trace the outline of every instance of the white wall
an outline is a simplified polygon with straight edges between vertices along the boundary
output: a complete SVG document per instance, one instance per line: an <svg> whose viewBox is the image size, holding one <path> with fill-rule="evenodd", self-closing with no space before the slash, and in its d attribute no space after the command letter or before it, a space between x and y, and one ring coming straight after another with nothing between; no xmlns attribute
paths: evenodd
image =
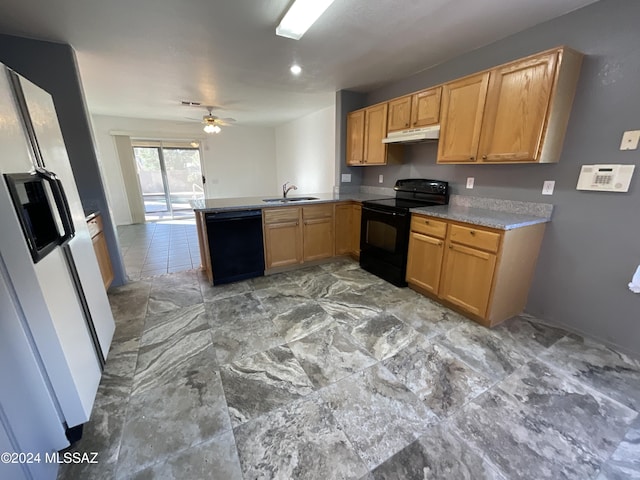
<svg viewBox="0 0 640 480"><path fill-rule="evenodd" d="M297 195L332 192L334 184L335 164L335 105L333 105L275 128L276 147L277 183L281 186L284 182L289 181L298 186Z"/></svg>
<svg viewBox="0 0 640 480"><path fill-rule="evenodd" d="M276 172L277 168L275 156L276 149L274 127L251 127L235 126L226 128L218 135L208 135L203 132L200 124L94 115L93 122L99 157L102 166L111 209L117 225L132 223L120 165L111 131L140 138L198 140L202 146L204 173L207 179L205 190L207 197L275 196L279 194Z"/></svg>

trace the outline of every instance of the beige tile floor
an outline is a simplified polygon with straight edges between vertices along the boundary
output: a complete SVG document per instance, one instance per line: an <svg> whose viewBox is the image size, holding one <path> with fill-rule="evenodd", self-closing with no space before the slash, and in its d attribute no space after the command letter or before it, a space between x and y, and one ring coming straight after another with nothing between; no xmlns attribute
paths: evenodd
<svg viewBox="0 0 640 480"><path fill-rule="evenodd" d="M200 256L196 228L194 219L166 222L148 222L144 224L127 225L118 227L118 235L126 271L130 280L138 280L146 277L198 268L200 264Z"/></svg>

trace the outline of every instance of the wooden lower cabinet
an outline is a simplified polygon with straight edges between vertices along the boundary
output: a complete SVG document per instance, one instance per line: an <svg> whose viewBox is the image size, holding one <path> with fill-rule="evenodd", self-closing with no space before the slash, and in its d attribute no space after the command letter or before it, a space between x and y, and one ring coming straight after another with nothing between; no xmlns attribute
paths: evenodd
<svg viewBox="0 0 640 480"><path fill-rule="evenodd" d="M87 224L92 240L94 250L98 264L105 289L108 289L114 278L114 273L108 250L106 239L103 232L103 227L101 215L97 215L87 222Z"/></svg>
<svg viewBox="0 0 640 480"><path fill-rule="evenodd" d="M356 203L349 202L336 204L335 209L335 255L350 255L355 258L359 258L360 245L361 213L361 205Z"/></svg>
<svg viewBox="0 0 640 480"><path fill-rule="evenodd" d="M499 230L414 214L412 218L406 279L411 288L436 299L486 326L493 326L522 312L525 307L545 228L543 223L510 230Z"/></svg>
<svg viewBox="0 0 640 480"><path fill-rule="evenodd" d="M409 249L406 278L407 282L418 286L427 291L434 293L438 293L442 268L444 245L444 240L429 236L416 232L411 232L409 242Z"/></svg>
<svg viewBox="0 0 640 480"><path fill-rule="evenodd" d="M269 209L263 211L263 227L265 250L265 265L266 269L289 266L301 263L303 259L303 232L301 222L301 209L296 207L288 207L279 209Z"/></svg>
<svg viewBox="0 0 640 480"><path fill-rule="evenodd" d="M267 208L263 210L263 228L265 251L265 265L267 274L289 269L299 264L324 260L339 255L359 256L361 205L353 201L345 202L308 205L297 207Z"/></svg>
<svg viewBox="0 0 640 480"><path fill-rule="evenodd" d="M352 222L350 232L351 230L351 255L356 259L360 259L360 248L361 228L362 206L360 203L352 205Z"/></svg>
<svg viewBox="0 0 640 480"><path fill-rule="evenodd" d="M440 297L458 306L475 315L482 317L486 314L496 262L495 254L449 242L445 256L444 267L442 275L442 286L440 290Z"/></svg>
<svg viewBox="0 0 640 480"><path fill-rule="evenodd" d="M213 285L213 274L208 241L208 234L206 226L206 213L200 211L195 212L196 226L198 235L199 247L201 261L200 268L203 269L207 276L209 283Z"/></svg>

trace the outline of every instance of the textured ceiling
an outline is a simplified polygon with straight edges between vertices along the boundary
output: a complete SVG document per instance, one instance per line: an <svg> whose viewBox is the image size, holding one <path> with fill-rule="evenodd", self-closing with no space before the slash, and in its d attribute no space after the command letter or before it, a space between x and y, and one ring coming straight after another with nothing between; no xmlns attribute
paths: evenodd
<svg viewBox="0 0 640 480"><path fill-rule="evenodd" d="M589 0L337 0L299 41L276 37L275 28L291 0L87 0L4 0L0 6L0 32L72 44L76 52L90 112L96 114L184 121L186 117L198 118L207 111L179 105L181 100L193 100L225 108L214 113L222 117L232 116L244 125L276 125L330 105L337 90L348 89L363 91L409 75L532 26L594 2ZM297 61L304 70L298 78L290 75L288 66Z"/></svg>

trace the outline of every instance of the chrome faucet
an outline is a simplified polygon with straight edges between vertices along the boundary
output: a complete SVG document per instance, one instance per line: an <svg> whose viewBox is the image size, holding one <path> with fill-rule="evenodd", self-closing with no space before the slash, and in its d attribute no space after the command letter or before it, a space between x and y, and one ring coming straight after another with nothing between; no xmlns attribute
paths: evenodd
<svg viewBox="0 0 640 480"><path fill-rule="evenodd" d="M287 185L291 182L285 182L282 187L283 197L283 198L287 198L287 195L290 190L297 190L297 186L293 184L287 187Z"/></svg>

